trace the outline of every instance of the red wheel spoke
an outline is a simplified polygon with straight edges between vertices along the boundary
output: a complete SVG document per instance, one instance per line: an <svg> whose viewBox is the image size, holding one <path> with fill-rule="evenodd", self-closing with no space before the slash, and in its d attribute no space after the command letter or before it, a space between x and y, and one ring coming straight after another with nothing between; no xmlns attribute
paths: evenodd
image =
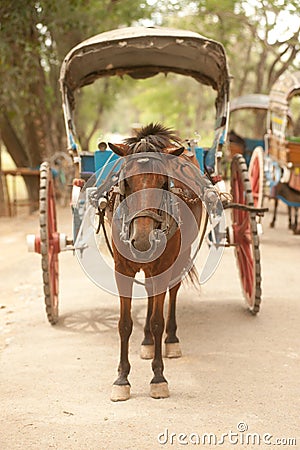
<svg viewBox="0 0 300 450"><path fill-rule="evenodd" d="M263 150L260 146L254 150L250 161L249 170L250 182L252 190L254 202L255 206L261 207L263 202L263 196L264 174L264 161Z"/></svg>
<svg viewBox="0 0 300 450"><path fill-rule="evenodd" d="M242 220L238 223L236 223L234 224L236 235L236 237L238 241L244 238L245 238L246 233L247 234L249 238L249 220L247 216L244 216Z"/></svg>
<svg viewBox="0 0 300 450"><path fill-rule="evenodd" d="M258 275L260 268L258 257L258 240L256 226L256 220L247 212L237 209L233 209L232 213L233 223L233 233L235 246L235 251L242 287L246 300L251 311L255 313L259 310L260 298L260 278ZM251 179L252 187L248 178L246 163L241 155L237 155L232 159L231 175L232 173L231 188L234 203L249 205L254 204L253 197L256 203L259 201L260 176L259 169L259 161L255 160L252 166ZM252 197L251 186L255 195Z"/></svg>
<svg viewBox="0 0 300 450"><path fill-rule="evenodd" d="M241 252L239 255L240 263L242 270L242 276L241 276L244 289L245 289L249 296L252 296L253 287L253 260L251 261L247 252L242 246L241 249L240 247Z"/></svg>

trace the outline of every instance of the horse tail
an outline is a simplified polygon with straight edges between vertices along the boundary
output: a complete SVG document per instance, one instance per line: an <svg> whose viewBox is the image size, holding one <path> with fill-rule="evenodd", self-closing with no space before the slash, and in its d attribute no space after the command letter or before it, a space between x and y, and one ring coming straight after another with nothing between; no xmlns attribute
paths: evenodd
<svg viewBox="0 0 300 450"><path fill-rule="evenodd" d="M200 288L200 284L199 275L197 270L195 266L193 265L191 269L190 269L186 278L185 279L188 283L192 284L195 288L199 289Z"/></svg>

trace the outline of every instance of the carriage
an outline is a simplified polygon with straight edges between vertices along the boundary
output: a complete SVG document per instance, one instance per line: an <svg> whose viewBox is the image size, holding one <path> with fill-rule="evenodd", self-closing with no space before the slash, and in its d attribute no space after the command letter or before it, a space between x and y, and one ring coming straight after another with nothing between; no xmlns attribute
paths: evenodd
<svg viewBox="0 0 300 450"><path fill-rule="evenodd" d="M271 227L275 226L278 199L288 206L289 214L289 228L293 229L295 233L299 232L297 220L298 210L300 206L300 143L299 130L294 129L294 124L290 114L289 107L294 96L300 95L300 71L292 72L288 71L279 77L272 87L270 93L270 102L268 112L268 125L266 139L266 155L264 165L264 169L266 180L266 185L268 190L267 195L275 199L275 207ZM292 220L292 209L295 209L295 216Z"/></svg>
<svg viewBox="0 0 300 450"><path fill-rule="evenodd" d="M226 156L226 160L230 162L232 158L236 153L240 153L244 156L248 169L252 190L254 205L261 208L263 204L263 177L260 176L263 166L263 162L265 146L264 139L266 128L267 113L269 105L269 96L264 94L247 94L233 99L230 103L230 131L228 134L228 148Z"/></svg>
<svg viewBox="0 0 300 450"><path fill-rule="evenodd" d="M242 290L249 310L255 315L259 310L261 299L261 277L259 243L256 216L263 213L262 208L255 208L245 160L242 154L234 154L231 163L230 193L222 179L222 160L228 120L230 74L228 70L226 55L222 44L190 31L159 28L132 27L114 30L97 35L79 44L68 53L62 64L60 82L69 153L72 157L75 171L72 192L73 237L58 232L57 224L54 187L49 162L42 163L40 171L40 233L29 237L29 245L32 250L41 254L46 310L49 322L54 325L58 320L58 305L59 253L65 250L74 251L84 270L91 279L106 290L120 295L121 301L132 296L126 289L120 293L120 282L110 275L109 258L116 261L116 244L120 245L125 253L131 245L131 258L141 258L141 266L147 272L147 265L154 263L148 250L133 249L133 239L129 239L133 223L156 224L151 232L154 250L158 256L154 261L162 260L164 253L160 248L161 240L167 246L181 230L181 243L191 234L190 222L186 226L186 217L195 215L194 208L203 205L201 224L191 245L188 257L184 257L174 279L165 288L176 293L181 281L193 268L195 259L206 234L210 252L206 268L213 262L216 267L225 247L234 246ZM214 141L209 149L189 144L184 148L180 146L174 134L162 127L155 125L145 127L138 137L117 145L103 143L96 152L87 154L81 150L74 122L75 94L77 90L102 77L119 76L129 76L135 79L143 79L168 72L191 77L216 91ZM131 211L126 200L125 187L127 175L138 182L142 178L153 184L155 179L166 181L158 187L160 205L152 203L138 211ZM162 293L152 279L150 290L149 283L135 278L133 283L138 296L148 296L149 302L147 319L149 332L151 311L156 298ZM155 364L161 363L160 347L155 340L154 377L151 386L156 387L151 395L156 398L168 396L165 391L157 388L164 379ZM119 369L123 375L115 384L117 388L128 387L128 361L121 361ZM162 141L162 137L170 137L172 142L160 151L152 151L156 141ZM128 392L114 395L115 401L129 398ZM231 209L230 225L226 225L225 211ZM200 280L205 281L209 275L203 270ZM175 335L173 341L169 338L169 344L179 344ZM129 317L125 328L131 328ZM130 155L125 154L125 149L131 149ZM151 142L151 136L156 133L155 140ZM166 324L171 328L172 318ZM103 246L109 250L101 253ZM139 145L145 150L140 154ZM126 350L120 351L124 358ZM169 157L162 161L162 155ZM141 200L137 197L135 205ZM134 167L134 174L130 171Z"/></svg>
<svg viewBox="0 0 300 450"><path fill-rule="evenodd" d="M264 136L266 128L266 118L269 102L269 96L262 94L248 94L234 98L230 103L230 130L228 138L229 143L228 147L230 159L237 153L242 153L248 167L249 165L253 151L259 146L264 148ZM234 139L235 135L241 138L240 140Z"/></svg>

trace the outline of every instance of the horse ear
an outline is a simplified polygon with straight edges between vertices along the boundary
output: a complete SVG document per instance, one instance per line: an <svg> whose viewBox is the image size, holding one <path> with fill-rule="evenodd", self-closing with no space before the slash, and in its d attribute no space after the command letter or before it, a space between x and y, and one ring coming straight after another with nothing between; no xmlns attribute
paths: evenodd
<svg viewBox="0 0 300 450"><path fill-rule="evenodd" d="M108 143L109 146L112 151L119 156L121 156L122 157L127 155L127 153L129 146L126 144L116 144Z"/></svg>
<svg viewBox="0 0 300 450"><path fill-rule="evenodd" d="M183 152L185 148L183 147L171 147L166 149L166 153L171 154L175 156L180 156Z"/></svg>

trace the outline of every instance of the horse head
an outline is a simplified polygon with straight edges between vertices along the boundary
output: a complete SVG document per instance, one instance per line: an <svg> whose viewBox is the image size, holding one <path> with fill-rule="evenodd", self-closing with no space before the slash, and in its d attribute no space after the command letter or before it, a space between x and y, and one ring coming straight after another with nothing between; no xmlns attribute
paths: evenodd
<svg viewBox="0 0 300 450"><path fill-rule="evenodd" d="M108 143L113 152L125 159L119 177L119 189L121 198L126 202L126 236L122 236L130 245L131 252L139 259L143 254L143 259L147 260L155 251L158 243L166 237L166 208L164 204L166 198L165 193L169 191L170 181L166 169L168 155L178 156L183 152L184 148L178 145L179 141L175 136L173 132L160 125L151 125L141 129L135 138L126 139L122 145Z"/></svg>

